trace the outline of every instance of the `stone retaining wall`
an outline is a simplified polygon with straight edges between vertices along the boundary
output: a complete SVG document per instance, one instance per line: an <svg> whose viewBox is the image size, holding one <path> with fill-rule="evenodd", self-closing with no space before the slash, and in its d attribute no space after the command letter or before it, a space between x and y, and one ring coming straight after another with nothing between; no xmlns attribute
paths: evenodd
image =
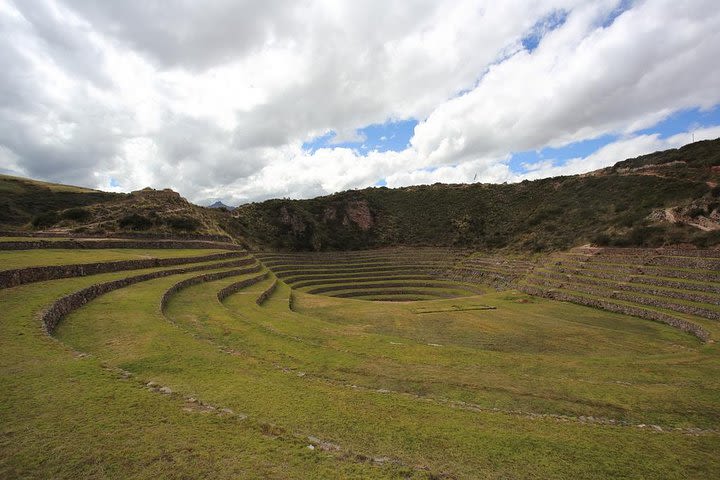
<svg viewBox="0 0 720 480"><path fill-rule="evenodd" d="M390 290L381 289L379 290L365 290L339 293L331 296L338 298L349 298L365 296L381 296L404 295L431 296L441 298L454 298L458 296L455 294L443 292L431 292L419 290L407 289L388 289Z"/></svg>
<svg viewBox="0 0 720 480"><path fill-rule="evenodd" d="M224 301L227 297L243 289L260 282L269 276L269 272L265 272L260 275L234 283L224 288L217 292L217 297L220 302Z"/></svg>
<svg viewBox="0 0 720 480"><path fill-rule="evenodd" d="M669 290L656 287L662 286L651 283L634 282L637 279L641 279L644 277L632 277L620 279L609 279L594 277L584 277L580 271L578 275L570 275L558 273L550 271L537 271L534 275L562 282L578 283L591 286L595 286L609 290L621 290L642 293L654 296L667 297L694 302L720 305L720 297L703 293L703 290L699 291L689 290L687 284L676 288L680 288L683 290Z"/></svg>
<svg viewBox="0 0 720 480"><path fill-rule="evenodd" d="M257 297L256 302L257 305L262 305L272 294L276 289L278 282L277 278L270 284L271 285L267 288Z"/></svg>
<svg viewBox="0 0 720 480"><path fill-rule="evenodd" d="M171 297L176 293L184 289L197 284L213 281L229 277L242 275L256 272L261 270L262 266L260 264L256 264L255 266L243 269L233 270L213 273L192 277L184 280L173 285L164 293L160 303L160 309L164 312Z"/></svg>
<svg viewBox="0 0 720 480"><path fill-rule="evenodd" d="M30 267L0 271L0 289L13 287L24 284L63 278L77 277L119 271L152 268L205 262L240 257L243 252L228 252L194 257L130 260L66 265ZM255 262L252 257L248 257L244 260L248 263Z"/></svg>
<svg viewBox="0 0 720 480"><path fill-rule="evenodd" d="M197 265L195 266L176 269L164 270L128 277L116 280L92 285L83 289L58 299L45 310L41 313L41 319L44 329L48 334L52 334L61 320L70 313L74 311L96 298L109 292L141 282L160 278L168 276L218 268L218 265Z"/></svg>
<svg viewBox="0 0 720 480"><path fill-rule="evenodd" d="M54 238L93 238L150 239L181 240L193 240L234 243L231 237L220 235L187 234L175 233L154 233L132 232L124 232L97 234L87 233L57 232L27 231L17 231L8 230L4 231L0 231L0 237L28 237L33 238L37 237Z"/></svg>
<svg viewBox="0 0 720 480"><path fill-rule="evenodd" d="M469 286L465 285L457 285L428 281L430 282L391 282L375 283L366 285L362 285L363 289L369 289L404 288L418 288L422 287L433 288L441 288L459 290L475 293L481 293ZM314 294L319 294L345 290L359 290L352 285L335 285L325 287L315 288L307 291L307 293ZM436 292L429 292L433 294Z"/></svg>
<svg viewBox="0 0 720 480"><path fill-rule="evenodd" d="M538 278L534 279L527 279L540 288L556 288L573 290L595 296L615 299L674 311L683 314L699 316L708 319L712 319L716 320L720 319L720 312L698 306L683 304L658 298L631 294L626 292L619 288L615 290L597 288L593 285L580 283L569 278L566 282L560 281L554 281L547 278Z"/></svg>
<svg viewBox="0 0 720 480"><path fill-rule="evenodd" d="M702 327L694 323L663 313L611 302L601 299L590 298L572 295L567 293L553 290L547 290L540 287L528 285L522 285L519 289L525 293L532 295L589 306L617 313L634 316L664 323L693 335L704 342L708 342L710 338L709 332Z"/></svg>
<svg viewBox="0 0 720 480"><path fill-rule="evenodd" d="M672 288L690 289L693 290L706 292L720 295L720 284L714 284L710 282L698 283L690 284L678 281L641 276L635 276L630 279L634 282Z"/></svg>
<svg viewBox="0 0 720 480"><path fill-rule="evenodd" d="M673 269L672 267L631 265L594 264L590 263L579 265L573 262L559 262L551 267L561 272L574 273L581 273L590 276L597 276L601 278L616 278L617 274L658 276L672 278L716 282L720 282L720 271L708 270L693 270Z"/></svg>
<svg viewBox="0 0 720 480"><path fill-rule="evenodd" d="M430 275L405 275L399 276L394 274L390 275L351 277L347 276L333 277L327 276L306 281L294 281L285 282L296 288L306 288L306 287L354 283L354 284L375 283L384 281L386 282L390 281L397 282L429 281L438 280L437 277Z"/></svg>
<svg viewBox="0 0 720 480"><path fill-rule="evenodd" d="M108 249L113 248L126 249L217 249L240 251L245 249L239 245L219 242L204 241L160 240L115 240L103 239L93 240L89 239L47 240L38 239L23 241L0 241L0 250L58 249Z"/></svg>
<svg viewBox="0 0 720 480"><path fill-rule="evenodd" d="M434 267L430 268L423 265L404 264L402 265L391 265L371 267L345 268L338 269L318 268L312 269L299 267L281 268L269 267L278 277L285 277L301 275L327 275L340 274L357 273L388 272L392 271L397 272L403 271L404 272L410 271L420 273L430 273L436 270Z"/></svg>

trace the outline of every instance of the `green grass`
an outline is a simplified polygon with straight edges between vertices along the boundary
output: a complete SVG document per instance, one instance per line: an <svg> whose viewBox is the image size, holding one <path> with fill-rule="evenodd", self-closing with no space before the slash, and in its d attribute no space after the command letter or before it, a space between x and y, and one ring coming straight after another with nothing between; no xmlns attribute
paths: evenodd
<svg viewBox="0 0 720 480"><path fill-rule="evenodd" d="M158 301L173 284L206 271L141 282L99 297L68 316L59 326L54 340L42 334L37 313L58 297L95 283L140 273L124 272L26 285L0 291L0 478L495 478L714 478L720 474L720 355L716 344L702 344L693 337L658 323L508 291L452 299L403 302L372 302L294 292L293 312L287 307L290 288L282 282L261 307L254 300L275 280L272 276L219 302L216 295L221 288L258 273L195 285L173 294L163 314ZM340 450L307 449L310 436L337 445ZM202 412L189 396L233 413ZM173 395L162 395L143 386L150 381L172 388ZM109 251L84 252L98 259ZM660 425L661 433L638 425Z"/></svg>
<svg viewBox="0 0 720 480"><path fill-rule="evenodd" d="M258 478L327 478L337 475L348 478L393 477L388 468L380 468L361 463L337 461L328 455L314 454L307 449L307 441L270 428L263 430L235 417L184 411L187 405L181 398L164 396L148 391L135 378L125 379L104 368L105 362L93 357L79 358L68 348L40 334L36 312L52 298L77 289L96 280L85 278L31 285L0 292L4 312L9 314L0 324L0 341L2 345L0 385L4 394L0 397L0 478ZM118 278L116 274L101 276L105 279Z"/></svg>

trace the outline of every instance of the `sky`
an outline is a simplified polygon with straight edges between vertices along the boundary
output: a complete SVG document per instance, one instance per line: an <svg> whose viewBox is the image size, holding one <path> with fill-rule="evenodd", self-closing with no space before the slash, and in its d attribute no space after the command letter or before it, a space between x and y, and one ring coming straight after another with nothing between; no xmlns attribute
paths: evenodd
<svg viewBox="0 0 720 480"><path fill-rule="evenodd" d="M198 205L220 200L230 205L273 198L307 198L355 188L465 182L510 182L596 170L623 159L720 136L720 14L716 0L474 0L356 0L227 0L189 1L1 0L0 5L0 173L115 191L170 187Z"/></svg>

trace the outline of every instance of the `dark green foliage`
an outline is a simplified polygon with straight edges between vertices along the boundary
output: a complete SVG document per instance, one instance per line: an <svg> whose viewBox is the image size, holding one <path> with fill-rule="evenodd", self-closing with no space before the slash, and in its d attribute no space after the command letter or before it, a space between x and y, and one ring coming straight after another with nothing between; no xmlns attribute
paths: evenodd
<svg viewBox="0 0 720 480"><path fill-rule="evenodd" d="M75 207L67 210L62 213L61 217L64 219L80 222L87 221L91 217L91 213L87 210L83 208L79 207Z"/></svg>
<svg viewBox="0 0 720 480"><path fill-rule="evenodd" d="M154 223L150 218L137 214L130 214L118 220L118 224L121 228L125 229L140 230L146 230L152 227Z"/></svg>
<svg viewBox="0 0 720 480"><path fill-rule="evenodd" d="M175 230L187 232L196 232L201 225L197 219L188 217L169 217L164 220L166 224Z"/></svg>
<svg viewBox="0 0 720 480"><path fill-rule="evenodd" d="M709 190L705 183L646 176L612 176L608 177L563 177L511 185L452 185L411 187L400 189L368 189L301 201L279 200L242 206L235 212L245 234L273 247L298 250L339 250L403 244L416 245L451 245L487 249L510 247L537 251L565 248L590 241L599 235L612 236L612 230L632 229L633 234L624 237L629 244L644 245L658 237L658 232L647 230L642 224L653 209L676 205L705 194ZM344 205L359 199L366 201L373 215L374 224L365 232L353 223L343 222L341 218L329 219L323 214L330 206L341 212Z"/></svg>
<svg viewBox="0 0 720 480"><path fill-rule="evenodd" d="M32 223L33 227L38 228L44 228L52 226L60 220L58 214L54 211L50 211L37 215L33 218Z"/></svg>

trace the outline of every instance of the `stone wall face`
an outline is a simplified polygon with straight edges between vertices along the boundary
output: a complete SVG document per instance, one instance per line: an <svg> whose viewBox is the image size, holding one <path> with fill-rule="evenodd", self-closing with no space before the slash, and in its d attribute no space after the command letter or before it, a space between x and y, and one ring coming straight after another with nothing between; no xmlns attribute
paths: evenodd
<svg viewBox="0 0 720 480"><path fill-rule="evenodd" d="M189 278L175 284L166 291L161 299L160 305L161 311L165 310L171 297L178 292L193 285L225 278L235 276L261 271L262 267L259 263L254 266L242 269L212 273Z"/></svg>
<svg viewBox="0 0 720 480"><path fill-rule="evenodd" d="M247 279L234 283L224 288L217 293L217 298L221 302L229 296L241 290L257 283L268 277L269 273L265 271L263 274Z"/></svg>
<svg viewBox="0 0 720 480"><path fill-rule="evenodd" d="M661 312L653 311L626 305L617 304L597 298L591 298L576 296L552 290L548 290L530 285L522 285L520 290L528 294L561 301L565 301L586 306L590 306L618 313L639 317L664 323L689 333L695 336L705 343L711 338L709 332L702 327L691 322L665 314Z"/></svg>
<svg viewBox="0 0 720 480"><path fill-rule="evenodd" d="M219 242L232 243L232 239L226 236L218 235L187 234L177 233L155 233L133 232L123 232L98 234L84 233L77 233L30 231L16 231L8 230L6 231L0 231L0 236L9 237L27 237L31 238L35 237L56 238L113 238L142 239L190 240L210 241Z"/></svg>
<svg viewBox="0 0 720 480"><path fill-rule="evenodd" d="M178 274L188 273L196 271L206 270L223 267L216 265L198 265L189 267L151 272L93 285L63 297L56 301L42 313L41 318L42 323L45 330L48 334L52 334L57 326L64 317L73 311L81 307L92 300L106 293L141 282ZM248 269L238 271L244 272Z"/></svg>
<svg viewBox="0 0 720 480"><path fill-rule="evenodd" d="M277 286L278 281L279 280L275 279L268 288L263 291L258 297L256 300L256 304L258 305L262 305L272 294L275 290Z"/></svg>
<svg viewBox="0 0 720 480"><path fill-rule="evenodd" d="M57 279L84 276L119 271L161 267L213 261L218 260L242 257L243 252L227 252L209 255L193 257L132 260L67 265L31 267L0 271L0 289L13 287L24 284ZM242 260L248 264L255 262L251 256Z"/></svg>
<svg viewBox="0 0 720 480"><path fill-rule="evenodd" d="M129 248L138 249L219 249L239 251L244 250L241 246L229 243L195 240L184 241L180 240L116 240L100 239L96 240L86 239L51 240L33 239L25 241L0 241L0 250L58 249L99 249L116 248L125 249Z"/></svg>

